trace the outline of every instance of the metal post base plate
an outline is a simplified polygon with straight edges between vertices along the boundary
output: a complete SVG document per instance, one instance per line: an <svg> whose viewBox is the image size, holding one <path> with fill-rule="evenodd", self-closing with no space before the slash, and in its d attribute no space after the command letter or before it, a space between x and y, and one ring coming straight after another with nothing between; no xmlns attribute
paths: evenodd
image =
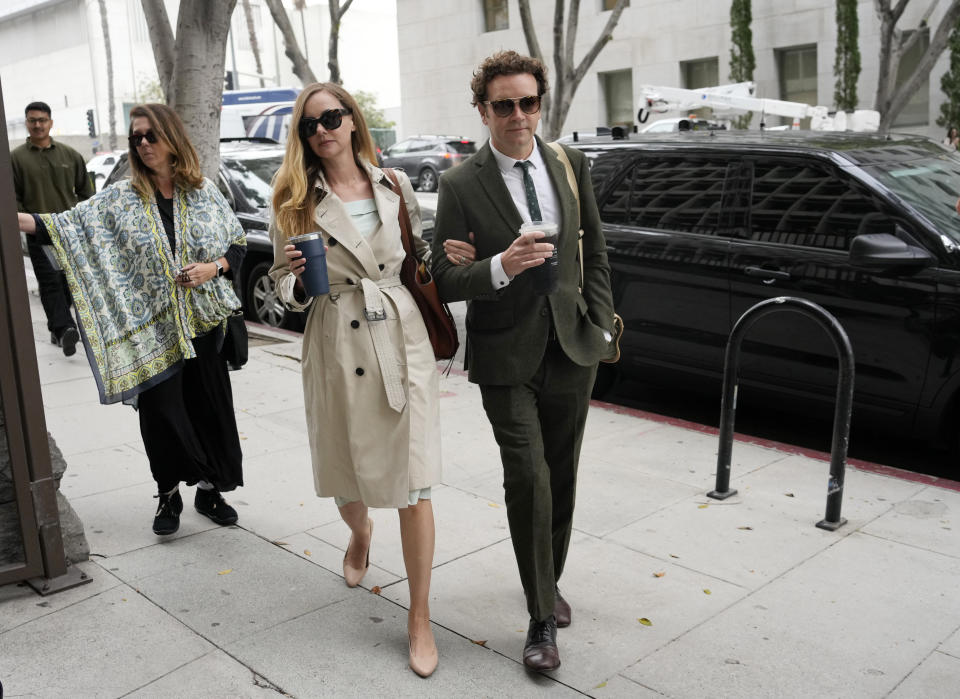
<svg viewBox="0 0 960 699"><path fill-rule="evenodd" d="M840 527L847 523L847 520L844 518L840 518L840 520L836 522L831 522L825 519L817 523L815 527L830 531L836 531Z"/></svg>
<svg viewBox="0 0 960 699"><path fill-rule="evenodd" d="M34 591L43 596L59 592L91 582L92 578L75 566L70 566L65 574L54 578L37 577L26 580L26 582Z"/></svg>
<svg viewBox="0 0 960 699"><path fill-rule="evenodd" d="M738 492L736 489L731 489L722 492L715 490L711 491L707 493L707 497L714 499L720 500L724 500L734 495Z"/></svg>

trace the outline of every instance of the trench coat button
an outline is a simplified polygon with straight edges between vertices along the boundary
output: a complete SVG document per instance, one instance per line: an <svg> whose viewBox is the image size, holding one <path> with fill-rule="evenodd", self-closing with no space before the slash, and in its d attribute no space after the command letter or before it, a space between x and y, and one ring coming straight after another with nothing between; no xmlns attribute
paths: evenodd
<svg viewBox="0 0 960 699"><path fill-rule="evenodd" d="M328 247L332 247L338 244L338 241L334 238L329 236L328 241Z"/></svg>
<svg viewBox="0 0 960 699"><path fill-rule="evenodd" d="M378 267L380 271L383 271L385 266L383 265L385 264L379 264Z"/></svg>
<svg viewBox="0 0 960 699"><path fill-rule="evenodd" d="M355 329L359 328L360 324L358 320L352 320L350 324L351 328Z"/></svg>
<svg viewBox="0 0 960 699"><path fill-rule="evenodd" d="M353 285L355 284L354 280L351 279L353 278L346 278L345 282L349 285Z"/></svg>
<svg viewBox="0 0 960 699"><path fill-rule="evenodd" d="M544 307L544 308L541 309L540 314L541 316L546 317L548 314L548 309Z"/></svg>
<svg viewBox="0 0 960 699"><path fill-rule="evenodd" d="M364 374L365 373L363 368L357 368L355 371L356 375L359 376L363 376Z"/></svg>

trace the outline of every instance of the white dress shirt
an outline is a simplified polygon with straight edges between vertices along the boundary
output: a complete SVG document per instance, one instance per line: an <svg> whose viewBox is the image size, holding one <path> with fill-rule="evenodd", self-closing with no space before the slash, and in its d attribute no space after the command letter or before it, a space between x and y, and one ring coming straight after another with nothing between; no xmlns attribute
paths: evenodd
<svg viewBox="0 0 960 699"><path fill-rule="evenodd" d="M562 229L562 219L558 197L541 153L535 142L533 150L527 160L532 166L529 171L535 187L543 221L557 223L558 228ZM523 180L523 171L514 165L520 161L504 154L497 150L491 141L489 145L495 158L503 180L522 219L526 224L531 221ZM506 287L512 279L503 270L501 259L502 253L498 253L491 260L491 271L493 289Z"/></svg>

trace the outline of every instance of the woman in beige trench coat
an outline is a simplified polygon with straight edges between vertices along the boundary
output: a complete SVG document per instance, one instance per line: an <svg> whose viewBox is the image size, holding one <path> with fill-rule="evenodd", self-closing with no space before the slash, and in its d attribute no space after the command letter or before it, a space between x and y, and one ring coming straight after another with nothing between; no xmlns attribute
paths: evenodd
<svg viewBox="0 0 960 699"><path fill-rule="evenodd" d="M408 621L410 667L421 676L429 676L439 662L430 624L428 598L434 547L434 522L429 490L441 477L437 368L426 330L415 302L398 277L404 256L398 219L399 206L407 206L419 257L428 254L428 246L420 237L420 210L407 176L398 173L403 200L395 194L385 173L377 167L373 143L356 101L339 85L319 82L306 87L295 102L284 161L274 179L274 219L271 232L276 258L271 273L281 300L292 310L309 310L303 340L303 380L315 485L318 496L333 496L352 534L343 563L346 585L357 586L368 569L373 526L367 507L398 507L402 544L411 598ZM295 235L320 231L326 245L330 294L312 298L306 296L300 279L305 261L287 240ZM454 251L473 260L473 248Z"/></svg>

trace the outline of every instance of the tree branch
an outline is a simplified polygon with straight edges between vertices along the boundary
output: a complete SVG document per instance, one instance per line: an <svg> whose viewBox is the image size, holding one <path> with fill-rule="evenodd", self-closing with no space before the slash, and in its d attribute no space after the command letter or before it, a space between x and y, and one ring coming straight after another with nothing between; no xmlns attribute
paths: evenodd
<svg viewBox="0 0 960 699"><path fill-rule="evenodd" d="M175 39L163 0L140 0L147 24L160 81L167 103L172 105L171 83L174 75L175 59Z"/></svg>
<svg viewBox="0 0 960 699"><path fill-rule="evenodd" d="M543 57L536 34L530 10L529 0L519 0L519 6L522 28L529 52L531 56L543 62Z"/></svg>
<svg viewBox="0 0 960 699"><path fill-rule="evenodd" d="M565 39L565 47L563 59L566 72L565 79L568 80L573 77L574 55L574 49L578 27L580 0L570 0L570 5L568 10L566 36Z"/></svg>
<svg viewBox="0 0 960 699"><path fill-rule="evenodd" d="M317 81L315 75L306 59L302 54L291 23L283 6L281 0L264 0L270 11L275 23L280 31L284 41L285 53L293 65L293 72L300 80L303 86Z"/></svg>
<svg viewBox="0 0 960 699"><path fill-rule="evenodd" d="M618 0L602 32L594 44L582 60L573 73L574 85L578 85L585 75L596 58L604 47L612 38L612 34L626 5L629 0Z"/></svg>

